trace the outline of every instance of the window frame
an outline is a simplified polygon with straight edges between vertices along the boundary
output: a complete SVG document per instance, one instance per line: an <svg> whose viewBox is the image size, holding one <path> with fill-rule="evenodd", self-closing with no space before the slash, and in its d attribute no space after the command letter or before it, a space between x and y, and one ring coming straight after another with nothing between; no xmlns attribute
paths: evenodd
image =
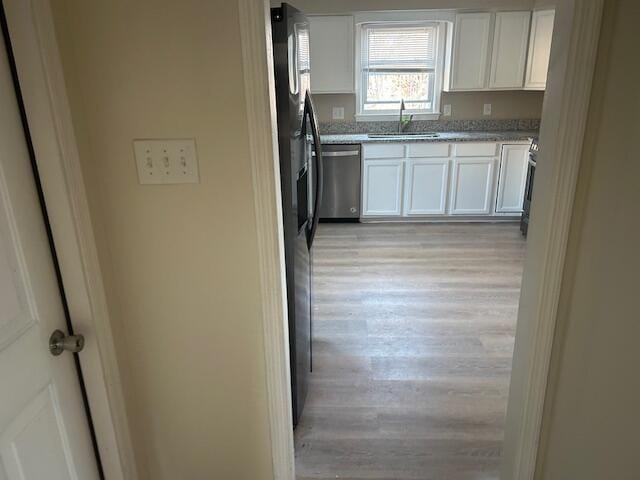
<svg viewBox="0 0 640 480"><path fill-rule="evenodd" d="M355 87L356 99L356 121L385 121L397 119L400 112L383 111L379 112L364 112L364 105L365 79L362 61L365 37L365 29L377 25L388 27L406 27L427 26L436 28L436 47L436 61L434 77L433 108L432 112L409 110L404 110L408 114L413 115L413 119L424 120L438 120L441 114L441 95L444 84L444 75L447 28L446 20L424 20L373 20L356 23Z"/></svg>

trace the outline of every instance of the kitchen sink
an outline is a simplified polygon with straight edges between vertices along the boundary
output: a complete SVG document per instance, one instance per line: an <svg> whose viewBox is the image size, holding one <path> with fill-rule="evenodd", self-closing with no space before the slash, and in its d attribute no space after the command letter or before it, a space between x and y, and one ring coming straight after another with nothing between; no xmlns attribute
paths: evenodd
<svg viewBox="0 0 640 480"><path fill-rule="evenodd" d="M405 138L435 138L439 136L439 134L435 132L394 132L392 133L373 133L367 134L368 138Z"/></svg>

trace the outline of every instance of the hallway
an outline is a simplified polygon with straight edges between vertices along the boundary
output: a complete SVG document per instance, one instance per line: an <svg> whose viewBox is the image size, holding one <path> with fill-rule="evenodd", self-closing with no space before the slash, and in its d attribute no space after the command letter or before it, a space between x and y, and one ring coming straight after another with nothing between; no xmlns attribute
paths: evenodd
<svg viewBox="0 0 640 480"><path fill-rule="evenodd" d="M361 479L392 480L418 479L475 480L497 478L525 245L516 224L321 224L314 249L314 368L304 413L295 434L297 480Z"/></svg>

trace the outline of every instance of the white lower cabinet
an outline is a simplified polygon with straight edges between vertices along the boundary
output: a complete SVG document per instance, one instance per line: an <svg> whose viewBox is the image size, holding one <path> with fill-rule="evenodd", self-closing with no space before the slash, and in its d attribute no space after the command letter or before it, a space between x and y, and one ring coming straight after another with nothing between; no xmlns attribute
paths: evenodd
<svg viewBox="0 0 640 480"><path fill-rule="evenodd" d="M467 157L463 158L454 158L451 191L450 214L455 215L489 215L492 211L492 203L494 188L494 169L495 159L491 157Z"/></svg>
<svg viewBox="0 0 640 480"><path fill-rule="evenodd" d="M516 141L509 144L493 142L471 142L375 143L363 145L362 217L378 220L404 218L432 220L456 216L483 217L490 219L515 217L521 214L525 188L529 143L525 141Z"/></svg>
<svg viewBox="0 0 640 480"><path fill-rule="evenodd" d="M516 144L512 145L503 145L501 154L496 205L496 213L518 213L522 212L528 162L528 145Z"/></svg>
<svg viewBox="0 0 640 480"><path fill-rule="evenodd" d="M424 158L419 159L410 159L406 161L404 214L408 216L417 215L444 215L446 211L446 204L448 188L450 159L446 158Z"/></svg>
<svg viewBox="0 0 640 480"><path fill-rule="evenodd" d="M382 216L387 217L402 216L403 181L404 159L386 159L366 160L365 157L363 172L362 196L363 210L363 216Z"/></svg>

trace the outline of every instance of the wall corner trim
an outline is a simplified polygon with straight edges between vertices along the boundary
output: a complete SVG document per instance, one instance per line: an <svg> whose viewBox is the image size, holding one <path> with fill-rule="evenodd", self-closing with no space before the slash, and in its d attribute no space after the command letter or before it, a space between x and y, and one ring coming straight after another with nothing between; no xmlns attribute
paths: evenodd
<svg viewBox="0 0 640 480"><path fill-rule="evenodd" d="M545 143L544 124L540 136L541 150L539 156L544 164L547 160L562 159L553 162L551 189L541 193L550 199L547 212L540 212L540 222L532 221L531 230L538 229L536 250L542 252L535 260L537 275L531 275L536 281L538 294L527 315L534 323L532 339L528 340L530 356L526 359L526 368L521 397L525 400L520 416L512 420L518 423L514 450L515 458L509 459L513 466L512 470L502 472L502 480L533 480L536 474L542 424L549 373L565 260L589 106L598 45L604 0L574 0L572 10L569 41L565 46L567 62L564 76L550 77L560 90L562 102L547 107L546 115L558 118L559 128L550 142ZM515 393L510 391L507 419L513 406L512 401ZM523 315L522 309L519 313L518 323Z"/></svg>
<svg viewBox="0 0 640 480"><path fill-rule="evenodd" d="M289 358L286 289L284 270L284 247L280 193L279 162L276 129L277 121L276 117L273 60L271 38L270 8L268 0L239 0L239 10L248 129L250 144L250 160L254 197L260 268L261 297L270 439L274 480L295 480Z"/></svg>

